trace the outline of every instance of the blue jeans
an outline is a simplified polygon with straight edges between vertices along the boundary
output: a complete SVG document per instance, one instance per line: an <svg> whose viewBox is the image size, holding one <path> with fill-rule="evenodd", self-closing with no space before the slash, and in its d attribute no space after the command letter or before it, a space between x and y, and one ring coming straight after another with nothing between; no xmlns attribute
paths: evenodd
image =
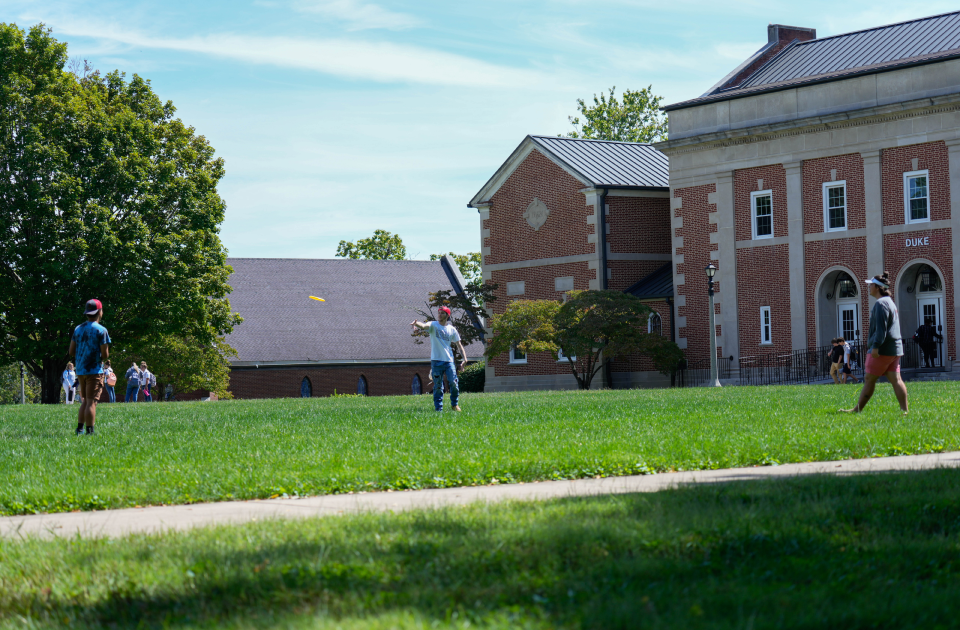
<svg viewBox="0 0 960 630"><path fill-rule="evenodd" d="M137 386L132 386L128 385L126 392L125 402L129 403L132 402L137 402L139 387Z"/></svg>
<svg viewBox="0 0 960 630"><path fill-rule="evenodd" d="M152 396L149 387L145 387L144 390L145 398L145 402L152 402Z"/></svg>
<svg viewBox="0 0 960 630"><path fill-rule="evenodd" d="M458 404L459 391L457 374L453 363L442 361L431 361L431 366L432 376L434 383L434 390L433 397L436 411L442 411L443 403L443 376L446 375L450 388L451 405L455 408Z"/></svg>
<svg viewBox="0 0 960 630"><path fill-rule="evenodd" d="M116 402L115 391L114 387L112 386L107 385L106 388L108 395L109 402L114 403Z"/></svg>

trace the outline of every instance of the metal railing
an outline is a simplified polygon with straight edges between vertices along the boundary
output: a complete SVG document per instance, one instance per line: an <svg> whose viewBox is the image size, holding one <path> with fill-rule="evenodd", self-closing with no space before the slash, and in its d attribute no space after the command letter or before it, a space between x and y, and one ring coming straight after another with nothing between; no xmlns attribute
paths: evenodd
<svg viewBox="0 0 960 630"><path fill-rule="evenodd" d="M810 349L794 351L787 353L772 353L754 356L741 357L739 361L739 381L745 385L760 385L802 383L809 383L831 378L831 361L830 356L833 346L829 345ZM858 380L863 379L863 356L860 342L852 342L851 373Z"/></svg>
<svg viewBox="0 0 960 630"><path fill-rule="evenodd" d="M681 360L680 365L675 373L673 381L675 387L694 387L706 385L710 378L710 358L705 359ZM718 379L729 379L731 375L731 368L734 357L718 357Z"/></svg>
<svg viewBox="0 0 960 630"><path fill-rule="evenodd" d="M901 370L942 370L944 366L943 337L941 324L935 337L927 343L909 338L903 339L904 356L900 359Z"/></svg>

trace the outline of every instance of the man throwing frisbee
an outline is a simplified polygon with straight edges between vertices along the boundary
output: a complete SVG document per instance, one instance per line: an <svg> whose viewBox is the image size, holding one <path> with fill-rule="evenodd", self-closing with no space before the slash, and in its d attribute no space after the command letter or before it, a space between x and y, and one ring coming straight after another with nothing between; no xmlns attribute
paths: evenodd
<svg viewBox="0 0 960 630"><path fill-rule="evenodd" d="M414 320L411 325L421 329L428 329L431 342L431 370L434 383L434 402L436 411L442 411L443 401L443 378L445 374L450 387L451 404L454 411L462 411L458 405L459 391L457 373L454 363L453 349L451 344L456 343L459 347L460 355L464 358L461 368L466 364L466 354L462 345L460 336L455 327L449 323L451 312L448 307L439 307L438 312L438 321L424 322Z"/></svg>

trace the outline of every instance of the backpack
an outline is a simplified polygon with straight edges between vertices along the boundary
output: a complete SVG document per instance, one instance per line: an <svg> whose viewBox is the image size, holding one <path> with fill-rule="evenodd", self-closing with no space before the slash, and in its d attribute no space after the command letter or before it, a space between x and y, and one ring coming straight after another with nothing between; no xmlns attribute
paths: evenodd
<svg viewBox="0 0 960 630"><path fill-rule="evenodd" d="M855 345L850 344L850 364L856 363L860 364L859 363L859 356Z"/></svg>
<svg viewBox="0 0 960 630"><path fill-rule="evenodd" d="M156 378L155 374L151 373L150 375L149 382L150 387L156 387L157 381L156 383Z"/></svg>

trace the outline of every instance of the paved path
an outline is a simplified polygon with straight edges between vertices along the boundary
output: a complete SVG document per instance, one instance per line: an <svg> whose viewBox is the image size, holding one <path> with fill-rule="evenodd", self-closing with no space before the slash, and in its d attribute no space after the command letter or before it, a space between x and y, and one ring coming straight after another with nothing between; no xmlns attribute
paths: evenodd
<svg viewBox="0 0 960 630"><path fill-rule="evenodd" d="M298 499L257 500L36 515L0 518L0 537L32 536L45 538L83 536L121 536L127 534L189 529L193 527L279 518L313 517L370 511L395 511L466 504L479 501L494 502L512 500L524 501L557 498L657 491L693 483L709 483L790 477L819 474L851 474L877 472L927 470L937 468L960 468L960 451L937 454L781 465L773 467L759 467L606 478L398 492L383 492L322 496Z"/></svg>

